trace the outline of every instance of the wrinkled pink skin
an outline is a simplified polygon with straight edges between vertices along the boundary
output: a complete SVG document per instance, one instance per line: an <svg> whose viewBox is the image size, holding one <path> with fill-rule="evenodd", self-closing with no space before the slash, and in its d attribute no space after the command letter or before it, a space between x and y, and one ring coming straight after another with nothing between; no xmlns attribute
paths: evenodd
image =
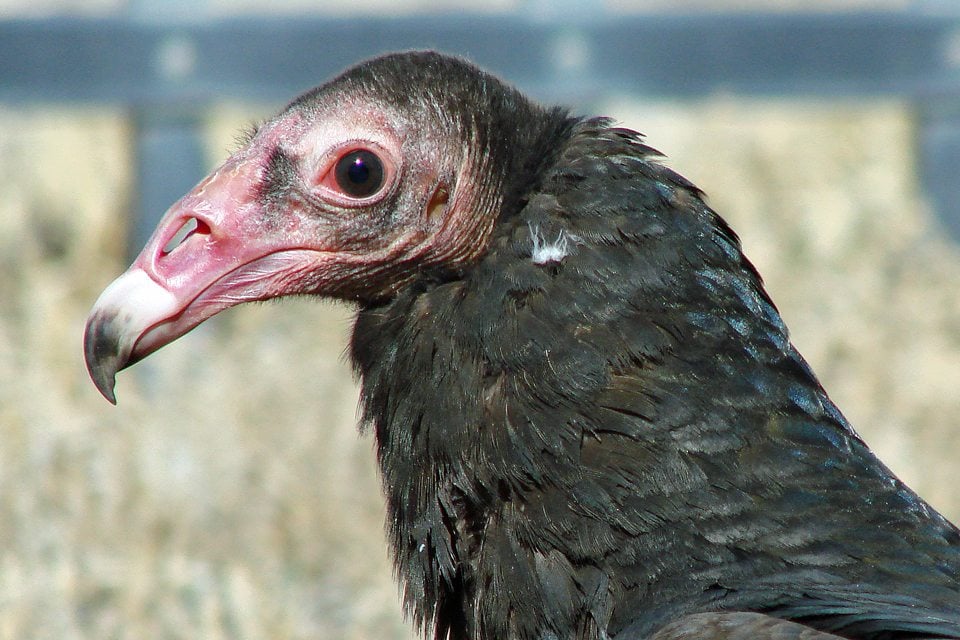
<svg viewBox="0 0 960 640"><path fill-rule="evenodd" d="M102 395L115 404L114 381L116 373L179 337L222 310L244 302L309 292L360 301L395 290L413 271L410 265L460 261L475 255L488 236L493 219L488 210L497 204L469 178L476 171L467 163L468 149L443 147L444 136L424 134L423 125L405 119L390 109L336 100L307 109L292 108L261 127L251 141L167 211L145 247L127 271L105 289L92 308L85 331L85 357L90 374ZM369 196L356 199L342 192L332 178L335 163L344 153L359 147L374 150L385 165L384 188ZM294 175L291 189L267 197L263 189L272 154L282 148ZM196 228L178 242L173 241L188 223Z"/></svg>
<svg viewBox="0 0 960 640"><path fill-rule="evenodd" d="M166 212L150 239L130 268L104 291L94 305L87 326L85 345L88 367L98 388L113 403L113 366L118 370L150 354L225 308L244 302L278 296L303 270L320 268L323 262L330 259L324 248L298 238L299 217L286 216L283 228L266 229L254 188L258 184L263 162L251 161L255 152L250 147L232 157ZM184 225L196 220L196 229L168 252L165 248ZM259 146L276 144L277 131L266 131Z"/></svg>

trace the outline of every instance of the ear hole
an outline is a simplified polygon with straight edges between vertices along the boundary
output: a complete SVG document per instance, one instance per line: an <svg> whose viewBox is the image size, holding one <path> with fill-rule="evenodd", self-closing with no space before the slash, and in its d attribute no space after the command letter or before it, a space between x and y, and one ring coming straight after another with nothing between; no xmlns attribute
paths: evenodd
<svg viewBox="0 0 960 640"><path fill-rule="evenodd" d="M439 184L428 204L426 209L427 221L434 222L443 215L447 206L449 199L449 190L444 184Z"/></svg>

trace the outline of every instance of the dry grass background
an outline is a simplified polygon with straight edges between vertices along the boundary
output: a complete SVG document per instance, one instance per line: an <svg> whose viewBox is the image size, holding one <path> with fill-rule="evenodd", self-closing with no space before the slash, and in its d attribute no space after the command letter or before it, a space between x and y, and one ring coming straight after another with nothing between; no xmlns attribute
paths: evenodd
<svg viewBox="0 0 960 640"><path fill-rule="evenodd" d="M354 385L342 354L349 328L350 309L302 300L232 309L120 376L116 409L101 399L86 378L79 341L86 312L100 290L125 267L122 248L132 168L128 124L119 110L0 109L0 638L273 638L407 638L384 546L381 502L369 438L356 437ZM623 96L605 101L602 110L645 132L673 166L709 191L713 205L739 230L802 350L848 417L893 469L951 518L960 520L960 426L960 249L943 235L918 191L911 114L901 103L806 103L718 98L696 103L645 102ZM230 106L212 115L209 130L211 164L222 160L236 130L263 112Z"/></svg>

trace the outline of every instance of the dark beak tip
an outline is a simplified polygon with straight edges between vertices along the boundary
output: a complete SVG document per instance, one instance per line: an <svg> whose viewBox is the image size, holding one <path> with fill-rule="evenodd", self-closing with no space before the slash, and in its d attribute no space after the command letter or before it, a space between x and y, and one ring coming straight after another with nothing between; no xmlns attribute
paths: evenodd
<svg viewBox="0 0 960 640"><path fill-rule="evenodd" d="M85 328L84 341L84 356L88 373L99 392L113 405L117 404L115 392L115 380L116 374L122 367L117 349L116 339L105 328L104 324L98 321L98 317L92 317Z"/></svg>
<svg viewBox="0 0 960 640"><path fill-rule="evenodd" d="M102 375L91 373L91 376L96 387L106 400L116 407L117 401L115 393L115 378L111 375L105 373Z"/></svg>

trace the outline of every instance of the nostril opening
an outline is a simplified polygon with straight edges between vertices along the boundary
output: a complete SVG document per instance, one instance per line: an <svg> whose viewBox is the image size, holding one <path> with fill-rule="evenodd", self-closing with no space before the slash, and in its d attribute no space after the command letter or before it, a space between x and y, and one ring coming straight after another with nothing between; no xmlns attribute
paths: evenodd
<svg viewBox="0 0 960 640"><path fill-rule="evenodd" d="M210 234L210 227L203 221L191 217L183 223L177 231L164 246L160 256L165 256L171 253L184 244L188 238L197 233L204 234Z"/></svg>

